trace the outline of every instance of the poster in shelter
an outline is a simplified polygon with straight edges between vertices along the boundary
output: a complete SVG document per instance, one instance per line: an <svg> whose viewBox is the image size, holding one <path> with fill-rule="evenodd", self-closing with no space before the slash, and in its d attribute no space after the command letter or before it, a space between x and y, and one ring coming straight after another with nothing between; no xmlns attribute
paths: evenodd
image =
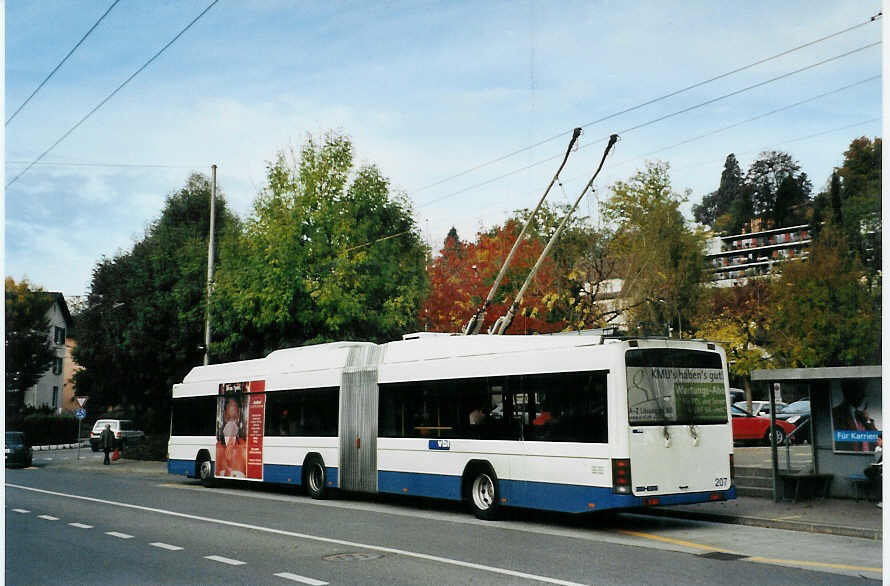
<svg viewBox="0 0 890 586"><path fill-rule="evenodd" d="M834 452L874 452L882 428L881 397L881 387L879 382L868 379L848 379L832 389L831 400L831 414Z"/></svg>

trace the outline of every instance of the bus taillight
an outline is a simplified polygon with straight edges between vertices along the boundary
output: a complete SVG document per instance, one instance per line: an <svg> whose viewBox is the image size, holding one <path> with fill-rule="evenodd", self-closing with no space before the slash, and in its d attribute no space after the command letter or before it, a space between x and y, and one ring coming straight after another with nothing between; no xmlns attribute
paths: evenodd
<svg viewBox="0 0 890 586"><path fill-rule="evenodd" d="M630 459L612 459L613 492L621 494L631 494L631 480Z"/></svg>
<svg viewBox="0 0 890 586"><path fill-rule="evenodd" d="M734 483L735 475L734 458L734 454L730 454L729 456L730 476L731 482Z"/></svg>

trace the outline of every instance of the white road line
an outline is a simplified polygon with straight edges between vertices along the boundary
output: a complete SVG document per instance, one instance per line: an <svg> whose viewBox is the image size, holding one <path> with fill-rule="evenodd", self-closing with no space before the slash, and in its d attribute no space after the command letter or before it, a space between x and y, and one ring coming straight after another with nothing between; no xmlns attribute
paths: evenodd
<svg viewBox="0 0 890 586"><path fill-rule="evenodd" d="M214 518L121 502L30 487L21 485L7 484L7 488L16 488L21 490L125 508L234 527L272 534L360 549L367 549L465 568L523 579L565 586L582 586L580 583L518 571L417 552L338 539L324 537Z"/></svg>
<svg viewBox="0 0 890 586"><path fill-rule="evenodd" d="M245 562L229 558L213 555L208 556L204 556L206 559L234 566L247 564Z"/></svg>
<svg viewBox="0 0 890 586"><path fill-rule="evenodd" d="M11 510L18 513L25 514L29 513L32 511L25 509L15 508Z"/></svg>
<svg viewBox="0 0 890 586"><path fill-rule="evenodd" d="M107 535L115 537L122 539L129 539L133 538L133 536L128 534L112 531L104 533Z"/></svg>
<svg viewBox="0 0 890 586"><path fill-rule="evenodd" d="M154 542L149 544L151 546L171 551L178 551L183 549L182 547L161 542Z"/></svg>
<svg viewBox="0 0 890 586"><path fill-rule="evenodd" d="M73 522L74 523L69 523L67 524L73 527L85 529L90 529L94 526L85 524Z"/></svg>
<svg viewBox="0 0 890 586"><path fill-rule="evenodd" d="M52 521L53 521L60 520L58 519L60 518L49 515L39 515L38 518L47 520Z"/></svg>
<svg viewBox="0 0 890 586"><path fill-rule="evenodd" d="M274 574L274 575L285 579L313 586L325 586L329 583L326 582L286 572L282 572Z"/></svg>

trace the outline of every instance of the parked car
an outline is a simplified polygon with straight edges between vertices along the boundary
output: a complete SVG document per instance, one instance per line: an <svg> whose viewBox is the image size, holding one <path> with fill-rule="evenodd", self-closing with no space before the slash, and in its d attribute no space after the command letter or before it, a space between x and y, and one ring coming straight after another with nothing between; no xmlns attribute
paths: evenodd
<svg viewBox="0 0 890 586"><path fill-rule="evenodd" d="M770 443L770 419L766 417L753 415L733 404L731 408L733 435L734 442L750 441ZM776 425L776 445L782 445L787 437L794 429L794 425L777 418Z"/></svg>
<svg viewBox="0 0 890 586"><path fill-rule="evenodd" d="M33 455L32 448L28 442L23 432L15 431L7 431L5 434L5 458L6 466L17 465L24 467L31 467L33 460Z"/></svg>
<svg viewBox="0 0 890 586"><path fill-rule="evenodd" d="M109 425L115 437L114 444L115 449L144 440L144 431L136 430L133 420L103 419L99 419L94 425L91 431L90 438L90 443L92 451L99 451L101 444L101 434L107 424Z"/></svg>
<svg viewBox="0 0 890 586"><path fill-rule="evenodd" d="M752 407L750 412L754 415L769 415L770 411L770 402L767 400L757 400L752 402ZM735 406L743 410L747 410L747 402L743 400L734 403ZM786 405L784 402L776 402L777 414L782 412Z"/></svg>
<svg viewBox="0 0 890 586"><path fill-rule="evenodd" d="M781 412L777 412L776 419L780 419L795 426L796 431L792 437L792 442L802 443L809 440L809 430L805 428L809 424L810 418L810 403L809 399L804 399L792 403L786 406Z"/></svg>
<svg viewBox="0 0 890 586"><path fill-rule="evenodd" d="M740 401L744 400L745 396L745 391L741 389L735 388L730 388L730 399L733 404Z"/></svg>

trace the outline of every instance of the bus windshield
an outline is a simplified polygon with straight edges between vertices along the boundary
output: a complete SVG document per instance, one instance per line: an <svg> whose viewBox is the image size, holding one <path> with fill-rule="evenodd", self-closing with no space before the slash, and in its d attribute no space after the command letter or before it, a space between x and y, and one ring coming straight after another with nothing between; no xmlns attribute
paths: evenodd
<svg viewBox="0 0 890 586"><path fill-rule="evenodd" d="M630 425L698 425L727 423L727 405L723 366L719 353L684 349L657 348L652 349L631 349L626 352L626 363L628 387L628 416Z"/></svg>

